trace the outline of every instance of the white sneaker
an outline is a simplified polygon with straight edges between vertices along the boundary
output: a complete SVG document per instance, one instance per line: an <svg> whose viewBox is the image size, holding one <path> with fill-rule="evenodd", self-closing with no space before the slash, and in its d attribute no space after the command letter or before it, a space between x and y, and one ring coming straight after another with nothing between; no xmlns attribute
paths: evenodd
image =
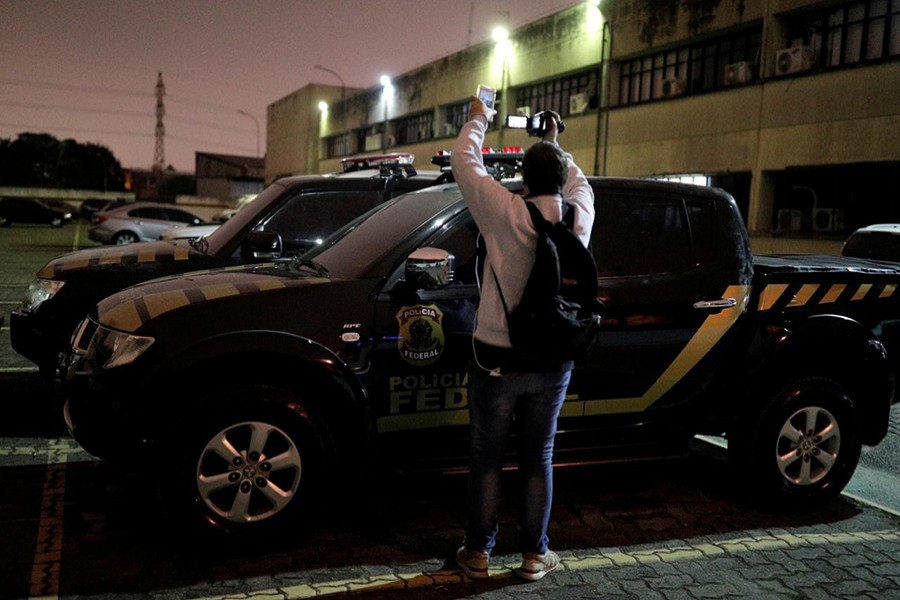
<svg viewBox="0 0 900 600"><path fill-rule="evenodd" d="M488 572L489 554L483 552L468 550L463 544L456 552L455 558L457 563L463 571L469 578L476 579L483 579L488 577Z"/></svg>
<svg viewBox="0 0 900 600"><path fill-rule="evenodd" d="M560 562L559 556L553 551L548 549L544 554L530 553L523 553L523 560L522 565L514 570L515 575L523 579L530 581L535 581L539 580L559 566Z"/></svg>

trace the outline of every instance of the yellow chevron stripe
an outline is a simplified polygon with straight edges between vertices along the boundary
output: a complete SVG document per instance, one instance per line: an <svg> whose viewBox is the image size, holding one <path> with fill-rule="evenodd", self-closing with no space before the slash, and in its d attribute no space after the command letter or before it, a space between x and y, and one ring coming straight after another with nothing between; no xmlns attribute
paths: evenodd
<svg viewBox="0 0 900 600"><path fill-rule="evenodd" d="M839 297L842 292L846 289L846 285L842 284L834 284L830 288L823 297L821 301L822 304L831 303L836 301Z"/></svg>
<svg viewBox="0 0 900 600"><path fill-rule="evenodd" d="M864 298L871 288L873 286L870 284L861 284L860 287L851 299L853 301L860 300Z"/></svg>
<svg viewBox="0 0 900 600"><path fill-rule="evenodd" d="M190 304L188 297L183 290L174 290L144 295L143 300L148 312L149 318L154 318L162 314Z"/></svg>
<svg viewBox="0 0 900 600"><path fill-rule="evenodd" d="M100 257L98 264L104 265L113 264L121 264L123 257L123 252L109 252Z"/></svg>
<svg viewBox="0 0 900 600"><path fill-rule="evenodd" d="M765 286L761 293L759 303L758 311L765 311L771 309L772 307L782 295L789 286L786 284L773 284Z"/></svg>
<svg viewBox="0 0 900 600"><path fill-rule="evenodd" d="M726 333L746 309L750 293L750 286L730 286L722 296L737 298L737 305L713 315L708 316L696 333L656 382L640 397L609 400L585 400L585 415L593 415L636 412L645 410L658 400L686 375Z"/></svg>
<svg viewBox="0 0 900 600"><path fill-rule="evenodd" d="M138 329L143 322L138 312L135 300L126 302L122 302L116 305L102 315L102 320L105 325L124 331L132 332Z"/></svg>
<svg viewBox="0 0 900 600"><path fill-rule="evenodd" d="M142 263L151 262L155 262L156 258L156 252L148 250L142 250L138 252L137 262Z"/></svg>
<svg viewBox="0 0 900 600"><path fill-rule="evenodd" d="M240 294L239 290L231 283L214 284L200 287L200 291L207 300L211 300Z"/></svg>
<svg viewBox="0 0 900 600"><path fill-rule="evenodd" d="M878 298L886 298L891 296L896 292L897 285L893 284L889 284L884 287Z"/></svg>
<svg viewBox="0 0 900 600"><path fill-rule="evenodd" d="M791 307L803 306L807 303L815 292L819 288L819 284L804 284L798 292L793 297L786 306Z"/></svg>

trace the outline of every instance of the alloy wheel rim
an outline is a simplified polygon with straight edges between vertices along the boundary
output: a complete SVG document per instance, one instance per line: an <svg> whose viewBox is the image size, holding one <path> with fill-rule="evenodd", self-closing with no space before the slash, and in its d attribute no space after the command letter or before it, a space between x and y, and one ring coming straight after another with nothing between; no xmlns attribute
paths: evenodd
<svg viewBox="0 0 900 600"><path fill-rule="evenodd" d="M776 443L776 459L779 470L784 478L794 485L806 486L818 483L831 472L839 456L841 440L840 426L832 413L820 406L807 406L793 413L784 423L780 429Z"/></svg>

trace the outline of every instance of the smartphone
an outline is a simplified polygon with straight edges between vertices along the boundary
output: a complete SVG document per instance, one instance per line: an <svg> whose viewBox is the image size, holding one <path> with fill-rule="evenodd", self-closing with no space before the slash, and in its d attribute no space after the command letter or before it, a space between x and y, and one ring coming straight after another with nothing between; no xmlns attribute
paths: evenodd
<svg viewBox="0 0 900 600"><path fill-rule="evenodd" d="M479 85L477 89L476 95L485 105L489 109L493 110L495 101L496 93L495 89L486 85Z"/></svg>

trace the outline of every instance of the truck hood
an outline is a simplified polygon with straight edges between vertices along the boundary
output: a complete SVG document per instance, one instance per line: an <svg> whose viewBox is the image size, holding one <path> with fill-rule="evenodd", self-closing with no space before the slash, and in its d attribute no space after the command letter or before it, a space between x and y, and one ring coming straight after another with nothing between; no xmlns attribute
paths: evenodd
<svg viewBox="0 0 900 600"><path fill-rule="evenodd" d="M317 275L313 271L289 269L286 265L262 264L192 272L153 280L133 286L106 298L97 305L97 318L101 324L119 330L133 333L145 323L166 313L188 306L193 306L233 297L270 293L290 288L329 283L331 279Z"/></svg>
<svg viewBox="0 0 900 600"><path fill-rule="evenodd" d="M60 280L67 278L68 273L75 271L100 268L114 269L123 265L186 261L202 255L191 247L187 240L149 242L118 246L103 247L81 250L62 255L51 260L37 273L37 277Z"/></svg>

